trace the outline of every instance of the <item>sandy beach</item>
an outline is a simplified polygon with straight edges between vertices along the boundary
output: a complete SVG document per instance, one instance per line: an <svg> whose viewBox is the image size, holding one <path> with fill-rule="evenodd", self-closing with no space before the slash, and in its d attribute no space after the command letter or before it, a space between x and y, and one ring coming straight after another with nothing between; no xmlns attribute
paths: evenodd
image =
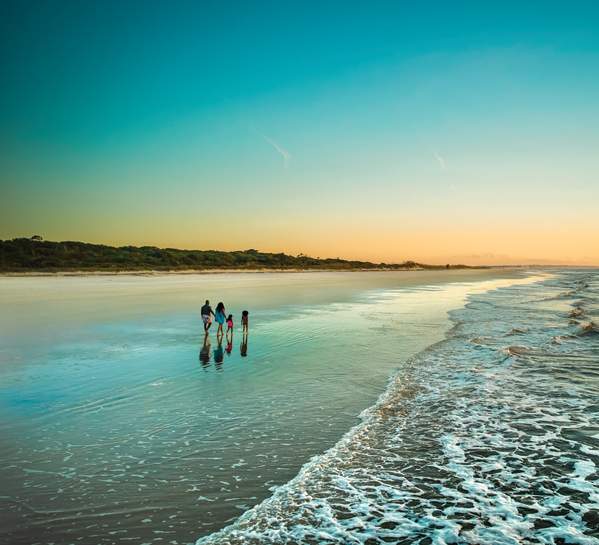
<svg viewBox="0 0 599 545"><path fill-rule="evenodd" d="M199 270L195 269L181 270L134 270L112 271L62 271L50 272L46 271L8 272L0 272L0 277L44 277L63 276L67 277L80 276L145 276L178 275L233 274L246 273L250 274L269 273L314 273L365 272L393 272L444 271L444 267L426 269L421 267L411 267L409 268L390 268L362 269L358 268L352 269L328 269L324 268L312 269L285 268L279 269L267 268L245 269L209 269ZM450 271L456 271L498 270L521 269L527 266L508 266L452 267Z"/></svg>
<svg viewBox="0 0 599 545"><path fill-rule="evenodd" d="M2 409L0 454L4 520L0 535L14 544L32 543L35 537L60 543L73 533L91 543L108 534L114 543L151 542L165 535L186 544L226 526L244 512L271 495L273 487L290 481L310 458L335 445L384 390L395 369L425 347L442 339L449 325L447 312L462 305L467 294L522 280L522 271L457 270L453 271L202 274L17 277L0 277L0 405ZM234 339L219 341L214 332L204 341L199 311L207 297L214 305L221 299L235 318ZM239 315L244 308L250 311L249 341L239 333Z"/></svg>

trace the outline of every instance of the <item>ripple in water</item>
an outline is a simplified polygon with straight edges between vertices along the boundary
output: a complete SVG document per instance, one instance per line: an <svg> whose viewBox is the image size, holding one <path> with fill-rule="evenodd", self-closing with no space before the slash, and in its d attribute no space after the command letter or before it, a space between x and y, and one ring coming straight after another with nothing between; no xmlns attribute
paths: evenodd
<svg viewBox="0 0 599 545"><path fill-rule="evenodd" d="M599 317L599 275L597 271L567 271L541 283L515 286L472 297L464 309L451 313L454 326L446 340L428 349L402 368L376 406L363 413L363 422L326 454L313 458L291 482L277 489L273 496L243 515L235 524L198 541L198 545L221 543L285 543L444 544L448 543L531 544L599 544L599 334L596 324Z"/></svg>

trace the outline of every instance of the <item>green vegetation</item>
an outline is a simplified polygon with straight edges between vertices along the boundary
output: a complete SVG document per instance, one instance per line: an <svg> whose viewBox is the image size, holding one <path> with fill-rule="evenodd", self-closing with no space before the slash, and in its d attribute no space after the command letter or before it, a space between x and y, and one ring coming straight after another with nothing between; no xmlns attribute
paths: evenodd
<svg viewBox="0 0 599 545"><path fill-rule="evenodd" d="M301 254L293 256L282 253L264 253L253 249L242 251L184 250L170 248L162 249L148 246L140 247L129 246L117 247L68 241L58 242L44 241L38 234L30 238L22 238L0 241L0 271L5 272L118 271L145 271L235 269L326 269L343 270L366 269L441 269L450 267L424 265L409 261L398 264L373 263L369 262L314 258Z"/></svg>

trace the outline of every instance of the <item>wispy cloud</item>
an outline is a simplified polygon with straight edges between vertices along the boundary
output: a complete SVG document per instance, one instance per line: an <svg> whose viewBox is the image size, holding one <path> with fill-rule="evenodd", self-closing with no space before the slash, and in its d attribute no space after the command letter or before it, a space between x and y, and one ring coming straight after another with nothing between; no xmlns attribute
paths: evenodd
<svg viewBox="0 0 599 545"><path fill-rule="evenodd" d="M438 162L441 169L442 170L446 170L446 164L445 160L440 154L435 151L434 154L434 156L437 161Z"/></svg>
<svg viewBox="0 0 599 545"><path fill-rule="evenodd" d="M265 135L261 135L265 141L273 147L283 158L284 163L284 167L287 168L290 160L292 156L290 152L277 143L277 142Z"/></svg>

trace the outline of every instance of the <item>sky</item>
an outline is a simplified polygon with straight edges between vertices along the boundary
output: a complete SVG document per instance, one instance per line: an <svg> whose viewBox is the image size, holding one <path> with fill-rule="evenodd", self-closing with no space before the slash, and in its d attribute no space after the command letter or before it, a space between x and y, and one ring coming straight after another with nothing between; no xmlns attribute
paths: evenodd
<svg viewBox="0 0 599 545"><path fill-rule="evenodd" d="M203 249L247 249L392 262L410 259L432 263L508 264L543 263L599 265L599 3L575 1L485 2L329 1L217 2L199 1L1 1L0 10L0 240L38 234L49 240L78 240L97 243Z"/></svg>

